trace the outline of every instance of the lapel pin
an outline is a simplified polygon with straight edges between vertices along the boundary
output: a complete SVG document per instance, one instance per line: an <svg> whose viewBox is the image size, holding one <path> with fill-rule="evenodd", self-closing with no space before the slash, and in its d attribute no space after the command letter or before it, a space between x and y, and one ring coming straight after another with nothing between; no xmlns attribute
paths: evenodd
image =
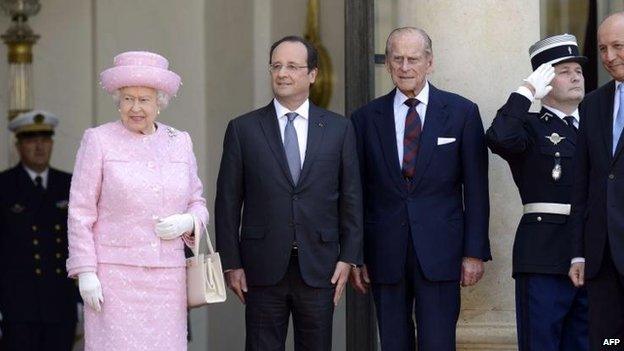
<svg viewBox="0 0 624 351"><path fill-rule="evenodd" d="M175 137L176 135L177 137L177 133L176 130L170 127L168 127L167 130L168 136L171 138Z"/></svg>
<svg viewBox="0 0 624 351"><path fill-rule="evenodd" d="M546 112L540 116L540 119L542 119L547 122L549 121L550 117L554 116L548 112Z"/></svg>
<svg viewBox="0 0 624 351"><path fill-rule="evenodd" d="M318 122L317 126L323 128L325 126L324 123L320 122Z"/></svg>
<svg viewBox="0 0 624 351"><path fill-rule="evenodd" d="M555 145L556 145L566 138L561 136L557 133L553 133L549 136L545 136L549 141Z"/></svg>
<svg viewBox="0 0 624 351"><path fill-rule="evenodd" d="M60 209L67 209L68 207L68 201L66 200L62 200L55 203L56 207Z"/></svg>

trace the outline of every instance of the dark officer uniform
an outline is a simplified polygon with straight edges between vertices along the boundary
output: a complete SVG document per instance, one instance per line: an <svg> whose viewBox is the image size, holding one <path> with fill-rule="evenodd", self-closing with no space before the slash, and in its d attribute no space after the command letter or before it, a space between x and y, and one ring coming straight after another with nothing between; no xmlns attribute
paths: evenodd
<svg viewBox="0 0 624 351"><path fill-rule="evenodd" d="M0 173L0 312L3 318L0 324L2 335L0 339L0 351L49 351L68 351L72 349L77 321L77 304L80 300L78 290L74 281L67 278L65 263L68 254L67 233L67 213L71 174L47 167L47 175L28 170L24 165L32 163L38 167L49 161L51 147L47 149L47 138L51 138L59 118L46 111L36 110L20 114L10 121L8 127L16 135L22 163L11 169Z"/></svg>
<svg viewBox="0 0 624 351"><path fill-rule="evenodd" d="M68 254L67 239L67 208L71 174L49 168L47 188L43 191L36 188L34 183L22 165L18 165L0 174L0 311L3 316L2 327L3 337L0 343L2 350L71 350L76 324L77 314L76 307L79 297L74 281L67 278L65 263Z"/></svg>
<svg viewBox="0 0 624 351"><path fill-rule="evenodd" d="M517 230L513 250L513 274L516 281L516 307L520 350L587 350L579 345L587 345L587 299L585 289L575 289L567 276L571 255L571 240L566 229L574 170L574 155L576 132L559 117L545 107L538 113L528 113L531 102L525 97L517 93L512 93L507 102L499 111L486 135L489 148L508 162L524 205L524 212ZM550 332L543 334L544 329Z"/></svg>
<svg viewBox="0 0 624 351"><path fill-rule="evenodd" d="M527 87L520 87L517 93L512 93L507 102L498 112L486 135L488 147L508 162L523 203L523 215L518 226L513 247L513 275L516 285L516 315L519 351L584 351L588 350L587 294L584 288L576 289L567 275L572 257L572 239L566 225L568 221L575 163L574 156L577 136L578 120L548 106L543 107L539 113L529 113L531 102L527 96L532 94ZM587 58L579 55L576 39L573 35L565 34L542 39L529 48L533 71L537 71L542 64L558 65L568 62L585 63ZM563 67L554 88L559 90L545 102L565 104L583 96L565 95L566 89L582 84L582 77ZM541 70L527 79L531 84L551 83L539 79L546 79Z"/></svg>

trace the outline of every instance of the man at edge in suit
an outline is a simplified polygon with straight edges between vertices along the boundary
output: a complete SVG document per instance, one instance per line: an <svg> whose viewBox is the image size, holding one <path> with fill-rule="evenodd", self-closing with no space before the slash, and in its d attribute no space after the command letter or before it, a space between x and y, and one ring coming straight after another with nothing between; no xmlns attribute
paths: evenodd
<svg viewBox="0 0 624 351"><path fill-rule="evenodd" d="M460 308L460 285L469 286L476 284L484 274L484 261L491 259L488 235L489 202L488 193L488 158L482 122L476 104L458 95L437 89L426 78L433 68L432 41L424 30L411 27L393 29L386 42L386 67L396 87L388 94L372 101L352 114L352 121L355 127L363 190L364 214L364 267L352 271L352 282L358 290L365 292L370 282L376 307L382 350L387 351L415 350L414 313L416 318L419 351L440 351L455 350L455 330Z"/></svg>
<svg viewBox="0 0 624 351"><path fill-rule="evenodd" d="M293 314L295 350L331 350L333 311L341 296L351 268L361 263L362 218L361 189L354 132L348 119L309 103L310 85L316 80L318 61L316 49L301 37L288 36L273 44L270 51L269 69L275 98L266 106L230 121L226 131L223 154L218 178L215 217L217 246L221 255L228 285L246 306L246 350L276 350L284 348L289 318Z"/></svg>
<svg viewBox="0 0 624 351"><path fill-rule="evenodd" d="M580 126L576 150L576 167L572 198L572 208L570 220L571 235L573 242L573 253L569 275L576 287L587 283L589 305L589 330L590 350L624 350L624 159L622 155L624 144L621 137L624 126L624 44L624 11L610 15L602 22L598 30L598 49L603 66L613 79L585 97L579 108Z"/></svg>
<svg viewBox="0 0 624 351"><path fill-rule="evenodd" d="M68 254L67 237L67 213L71 174L49 167L52 151L54 129L58 123L58 118L49 112L41 111L32 111L18 115L9 123L9 129L16 134L16 147L21 161L15 167L0 173L0 311L2 318L0 325L3 334L0 340L0 351L43 350L70 351L73 347L77 318L77 304L80 300L77 287L72 279L67 278L65 263Z"/></svg>

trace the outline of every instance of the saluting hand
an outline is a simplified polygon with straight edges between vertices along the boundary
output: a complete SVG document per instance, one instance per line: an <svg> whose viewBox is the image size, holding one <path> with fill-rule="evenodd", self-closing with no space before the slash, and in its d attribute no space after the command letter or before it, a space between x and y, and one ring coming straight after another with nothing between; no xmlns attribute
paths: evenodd
<svg viewBox="0 0 624 351"><path fill-rule="evenodd" d="M523 81L526 82L525 86L532 92L535 99L541 99L547 95L552 89L551 82L555 76L554 68L550 63L545 63L541 65Z"/></svg>

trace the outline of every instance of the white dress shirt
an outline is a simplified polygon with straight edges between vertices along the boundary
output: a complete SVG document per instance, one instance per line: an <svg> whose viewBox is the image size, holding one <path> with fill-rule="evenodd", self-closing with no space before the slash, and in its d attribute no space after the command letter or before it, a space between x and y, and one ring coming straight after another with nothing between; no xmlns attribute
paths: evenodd
<svg viewBox="0 0 624 351"><path fill-rule="evenodd" d="M302 165L303 165L305 158L307 144L309 115L309 101L307 98L295 111L291 111L282 105L275 98L273 101L277 116L281 135L282 143L284 142L284 138L285 128L288 120L286 116L287 113L294 112L299 115L293 120L293 125L296 131L299 147L300 156Z"/></svg>
<svg viewBox="0 0 624 351"><path fill-rule="evenodd" d="M397 88L396 91L393 105L397 147L399 164L402 168L404 149L404 140L405 122L409 108L404 102L409 98ZM425 85L418 95L414 98L421 102L415 107L421 121L421 128L424 128L426 110L427 108L430 90L428 81L426 81Z"/></svg>
<svg viewBox="0 0 624 351"><path fill-rule="evenodd" d="M542 106L546 108L553 113L558 117L565 123L567 124L567 123L564 118L564 117L568 116L568 115L561 111L548 105L542 104ZM574 125L578 130L579 126L579 119L580 121L579 112L577 108L570 116L574 117Z"/></svg>
<svg viewBox="0 0 624 351"><path fill-rule="evenodd" d="M48 179L49 168L46 168L43 172L39 173L38 173L22 164L23 167L26 171L34 184L36 185L35 177L40 176L42 179L42 185L44 189L47 189Z"/></svg>

